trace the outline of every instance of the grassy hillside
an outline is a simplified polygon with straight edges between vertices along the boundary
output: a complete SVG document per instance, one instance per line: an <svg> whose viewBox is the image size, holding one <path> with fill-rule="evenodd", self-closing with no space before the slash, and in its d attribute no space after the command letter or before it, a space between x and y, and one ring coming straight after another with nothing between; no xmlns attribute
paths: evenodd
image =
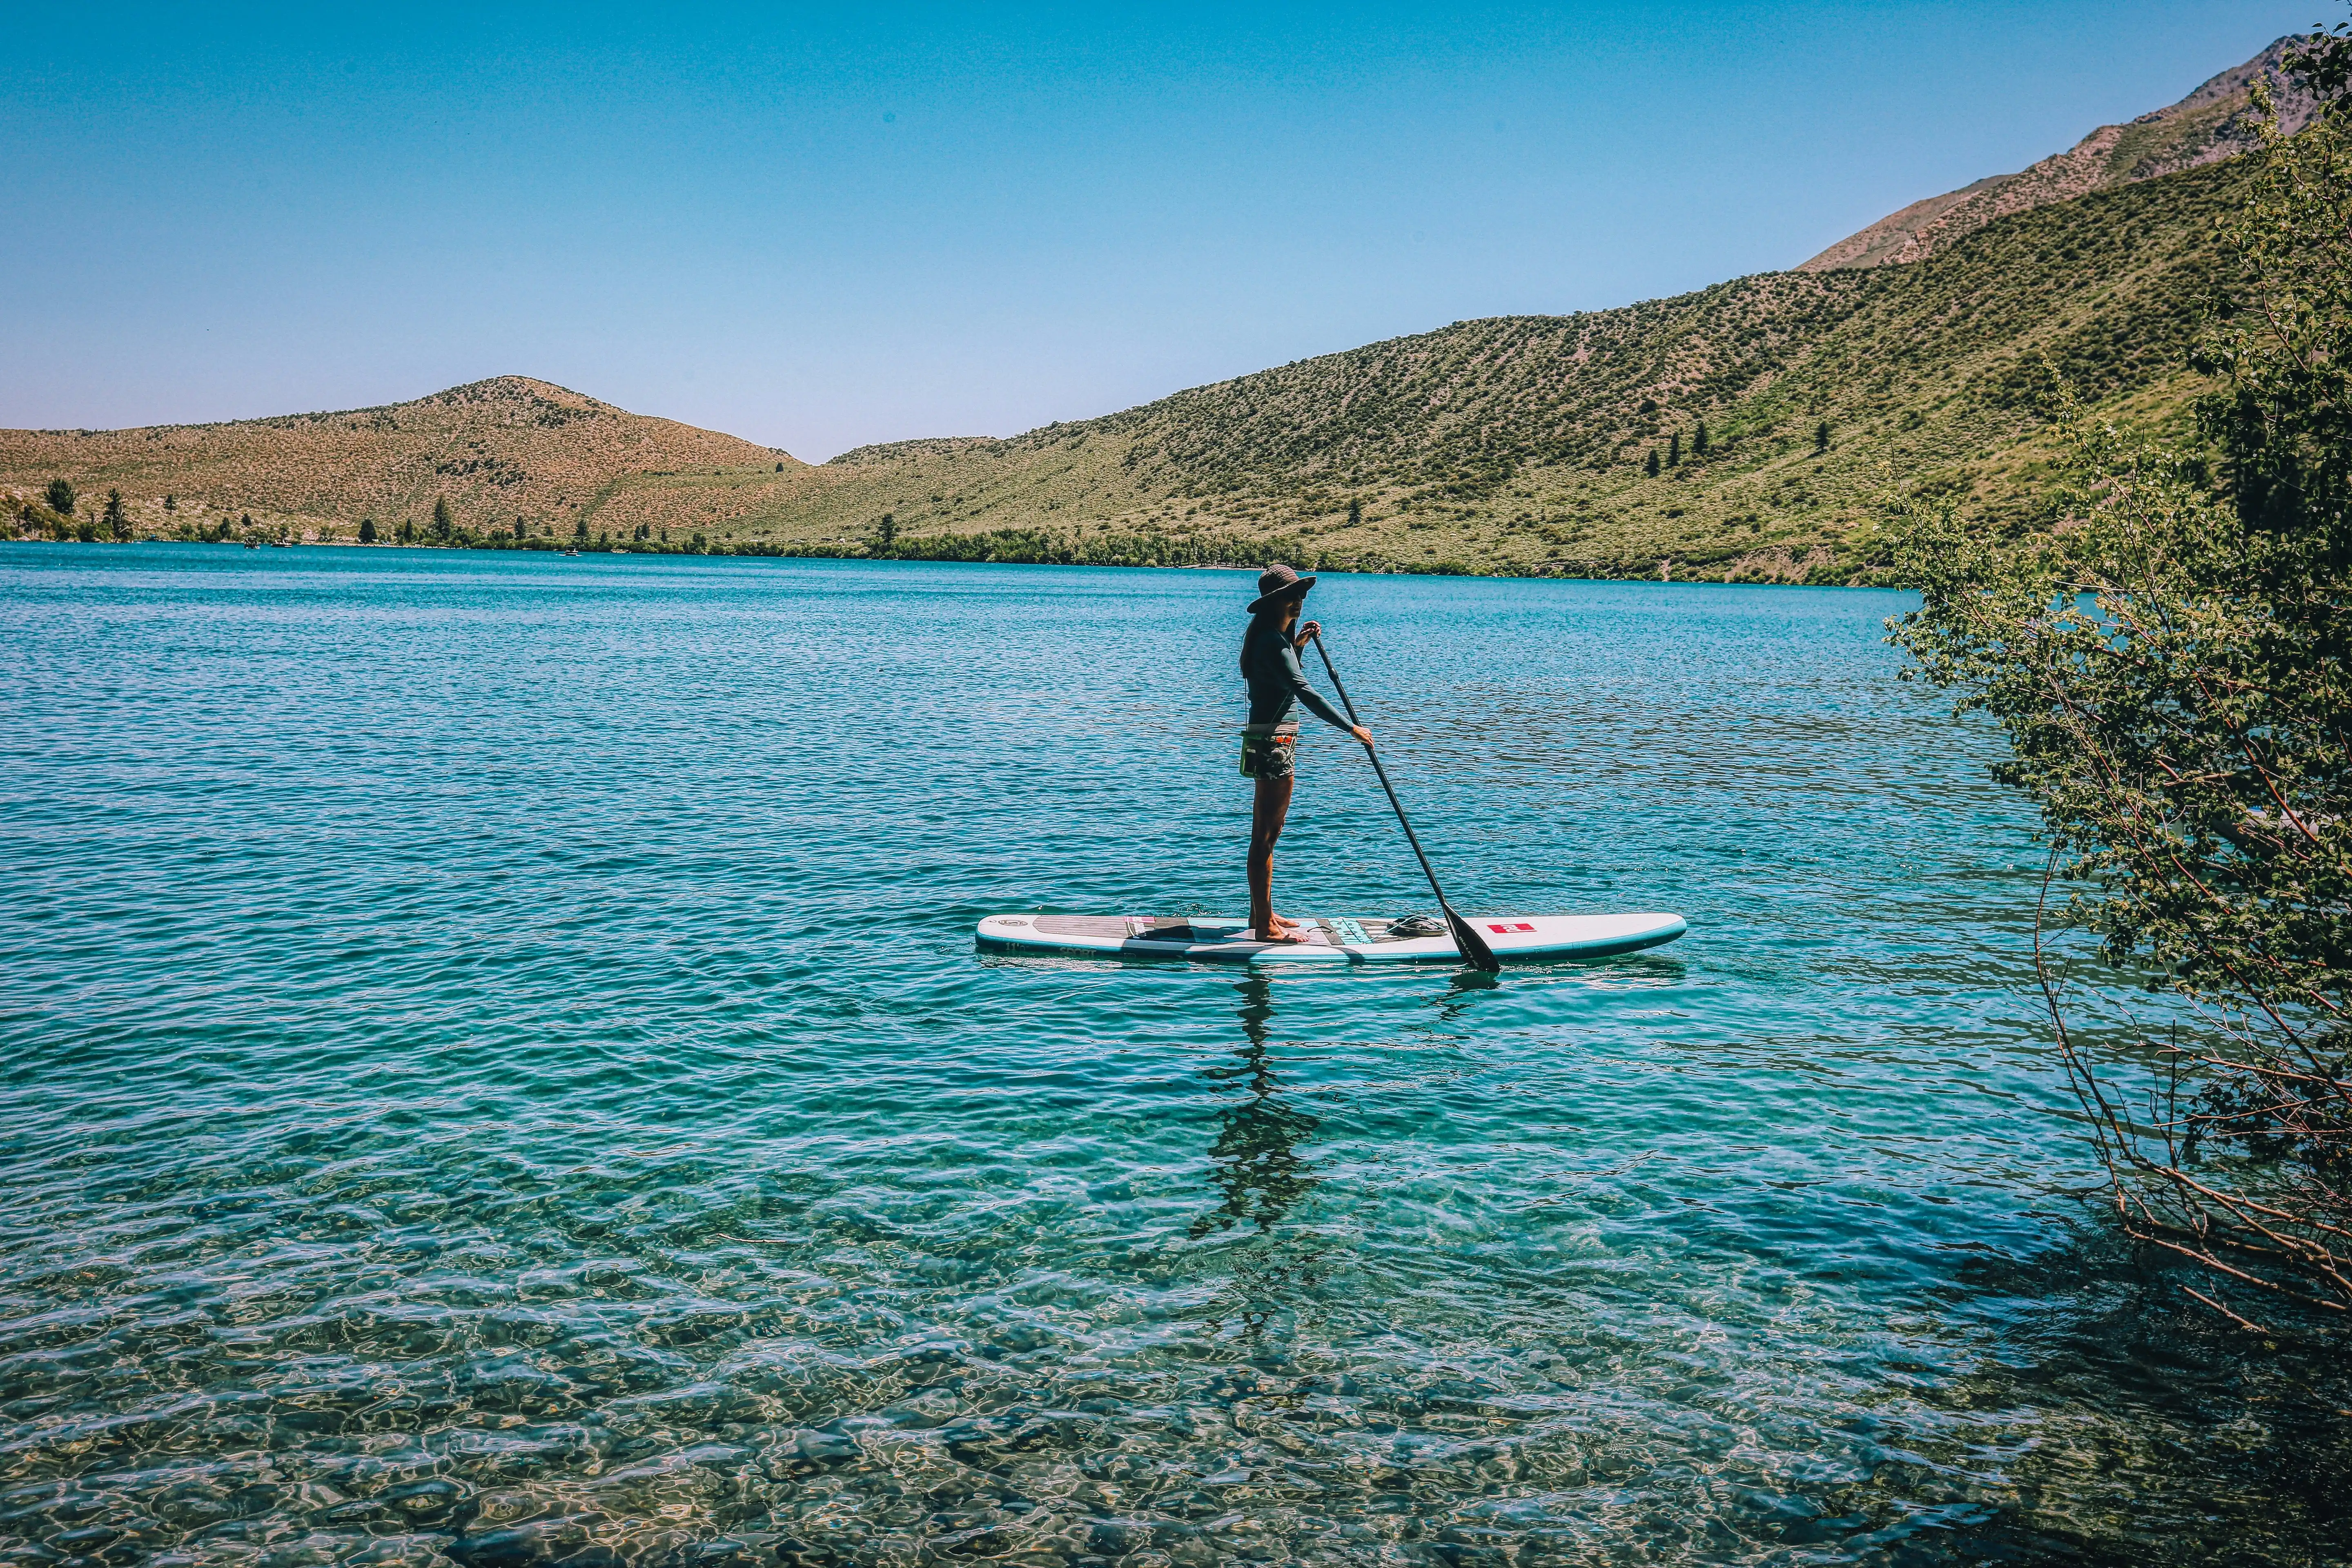
<svg viewBox="0 0 2352 1568"><path fill-rule="evenodd" d="M1909 266L1752 276L1678 298L1580 315L1474 321L1181 393L1123 413L1003 439L936 439L861 448L814 468L733 438L629 414L546 384L508 377L385 409L151 431L0 433L0 483L26 498L56 475L92 496L121 488L142 531L169 531L160 503L293 519L295 531L350 533L360 518L421 522L440 497L465 526L607 540L781 552L1149 563L1256 562L1276 553L1327 567L1844 582L1869 577L1876 559L1868 517L1889 497L1929 486L1968 495L1972 508L2021 524L2033 513L2042 398L2063 379L2144 419L2166 419L2186 395L2182 360L2207 292L2211 218L2228 204L2240 173L2225 162L2011 215Z"/></svg>
<svg viewBox="0 0 2352 1568"><path fill-rule="evenodd" d="M1476 321L1192 390L1124 413L996 442L928 442L848 455L748 508L736 531L775 547L877 548L887 516L893 552L1023 559L1257 560L1272 547L1331 566L1848 581L1869 569L1868 513L1888 495L1928 485L1970 495L1975 508L2022 520L2032 509L2041 399L2062 380L2160 420L2185 393L2182 360L2208 286L2210 219L2228 202L2238 173L2222 163L2005 217L1916 265L1840 272L1758 275L1672 300L1583 315Z"/></svg>
<svg viewBox="0 0 2352 1568"><path fill-rule="evenodd" d="M423 526L443 500L463 527L570 533L632 477L732 471L737 488L807 468L780 452L673 421L634 415L550 384L507 375L386 407L225 423L105 431L0 430L0 487L24 502L54 478L65 478L94 502L109 489L121 490L132 523L143 531L169 533L184 524L244 515L301 535L339 529L347 536L363 517L390 531L403 522ZM679 516L659 520L691 528L691 486L680 485L674 498Z"/></svg>

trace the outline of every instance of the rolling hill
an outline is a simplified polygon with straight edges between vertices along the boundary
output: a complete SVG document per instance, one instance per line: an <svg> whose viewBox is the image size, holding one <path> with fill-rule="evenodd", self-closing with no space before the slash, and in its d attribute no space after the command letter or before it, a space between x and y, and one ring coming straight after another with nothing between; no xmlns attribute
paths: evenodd
<svg viewBox="0 0 2352 1568"><path fill-rule="evenodd" d="M302 537L350 536L360 519L420 524L445 500L461 530L642 548L1170 564L1288 558L1328 568L1824 582L1866 581L1879 570L1873 517L1892 497L1934 489L2010 527L2033 519L2046 396L2063 383L2137 421L2175 417L2190 390L2184 356L2211 292L2211 223L2233 200L2251 79L2276 68L2277 47L2173 106L2018 175L1973 186L1891 241L1899 214L1799 268L1604 311L1477 320L1193 388L1133 409L1013 437L919 439L862 447L814 467L728 436L630 414L544 383L506 376L381 409L131 431L0 431L0 486L26 501L52 476L91 494L121 489L142 531L185 531L189 517L236 514Z"/></svg>
<svg viewBox="0 0 2352 1568"><path fill-rule="evenodd" d="M561 387L520 376L500 376L390 406L212 424L110 430L0 430L0 486L24 502L52 477L66 477L88 496L120 489L135 524L154 530L215 515L247 515L314 537L339 525L346 536L363 517L389 526L425 522L441 499L468 526L572 531L577 516L593 514L614 489L633 479L717 469L761 479L807 468L779 451L677 422L634 415Z"/></svg>
<svg viewBox="0 0 2352 1568"><path fill-rule="evenodd" d="M2044 396L2063 381L2144 418L2162 418L2187 395L2184 359L2210 283L2210 221L2230 202L2238 170L2223 163L2007 216L1909 266L1759 275L1675 299L1578 315L1475 321L1189 391L1123 413L997 441L937 443L845 455L745 510L740 530L767 545L846 551L878 546L887 517L891 552L1012 559L1171 562L1259 559L1272 550L1329 567L1847 581L1870 571L1872 510L1889 494L1929 486L1968 495L1976 509L2020 520L2032 510Z"/></svg>

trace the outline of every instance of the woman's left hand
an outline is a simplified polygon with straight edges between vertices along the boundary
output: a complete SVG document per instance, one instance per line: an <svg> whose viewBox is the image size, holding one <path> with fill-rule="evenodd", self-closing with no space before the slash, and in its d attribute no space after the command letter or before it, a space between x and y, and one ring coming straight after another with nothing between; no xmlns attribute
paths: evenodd
<svg viewBox="0 0 2352 1568"><path fill-rule="evenodd" d="M1301 647L1319 635L1319 623L1308 620L1300 626L1297 637L1297 646Z"/></svg>

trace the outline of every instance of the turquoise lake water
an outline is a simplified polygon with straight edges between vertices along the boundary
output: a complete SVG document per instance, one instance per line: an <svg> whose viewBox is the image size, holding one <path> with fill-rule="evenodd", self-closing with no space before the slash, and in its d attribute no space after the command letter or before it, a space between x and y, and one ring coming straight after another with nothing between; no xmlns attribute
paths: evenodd
<svg viewBox="0 0 2352 1568"><path fill-rule="evenodd" d="M1440 969L1304 973L990 956L971 930L989 911L1240 912L1248 795L1234 767L1244 574L163 546L0 548L8 639L0 978L0 1556L27 1563L1039 1564L2341 1561L2347 1457L2300 1373L2220 1332L2108 1239L2028 966L2039 860L2023 805L1985 782L1994 740L1896 676L1880 622L1907 601L1874 592L1330 576L1310 601L1457 903L1469 911L1680 910L1691 934L1652 954L1472 977ZM1431 905L1361 755L1310 721L1277 883L1286 912L1398 915Z"/></svg>

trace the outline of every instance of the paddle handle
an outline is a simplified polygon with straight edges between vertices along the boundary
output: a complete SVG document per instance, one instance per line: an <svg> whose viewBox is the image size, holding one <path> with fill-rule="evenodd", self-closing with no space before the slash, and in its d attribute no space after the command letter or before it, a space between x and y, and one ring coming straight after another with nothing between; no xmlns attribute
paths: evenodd
<svg viewBox="0 0 2352 1568"><path fill-rule="evenodd" d="M1489 947L1451 906L1373 745L1365 742L1363 746L1403 831L1465 958L1480 968L1493 970L1499 967ZM1361 727L1360 720L1318 631L1312 637L1322 663L1352 724Z"/></svg>
<svg viewBox="0 0 2352 1568"><path fill-rule="evenodd" d="M1364 743L1368 757L1395 811L1404 833L1441 905L1449 909L1435 874L1413 831L1374 746ZM1329 678L1352 724L1361 727L1360 718L1318 634L1312 638Z"/></svg>

